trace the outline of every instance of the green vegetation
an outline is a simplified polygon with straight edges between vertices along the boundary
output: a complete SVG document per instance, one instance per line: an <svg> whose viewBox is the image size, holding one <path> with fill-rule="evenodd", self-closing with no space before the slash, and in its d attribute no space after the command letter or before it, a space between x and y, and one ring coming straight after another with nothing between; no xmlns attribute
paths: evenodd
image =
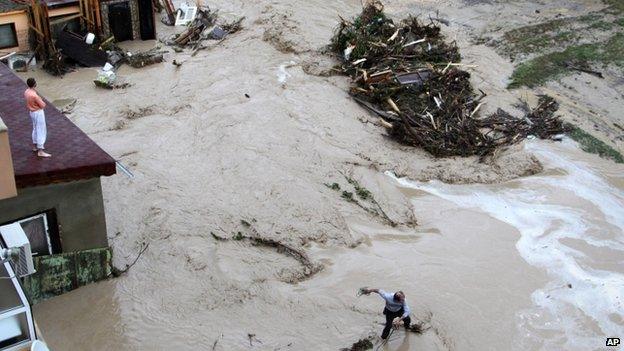
<svg viewBox="0 0 624 351"><path fill-rule="evenodd" d="M233 240L239 241L244 239L244 236L243 235L240 231L238 232L234 235Z"/></svg>
<svg viewBox="0 0 624 351"><path fill-rule="evenodd" d="M550 80L556 79L570 72L569 63L596 64L608 65L613 64L624 68L624 35L621 30L624 25L624 0L603 0L606 9L581 16L555 19L542 23L514 29L505 33L504 39L497 44L499 52L506 54L514 58L518 55L539 55L519 64L512 75L509 88L516 88L522 86L532 87L541 85ZM602 42L596 42L597 32L599 37Z"/></svg>
<svg viewBox="0 0 624 351"><path fill-rule="evenodd" d="M370 191L363 187L355 180L347 177L347 181L353 186L355 190L357 195L363 200L366 200L373 197Z"/></svg>
<svg viewBox="0 0 624 351"><path fill-rule="evenodd" d="M559 77L568 71L566 65L571 62L587 62L600 63L605 65L610 64L614 64L624 67L624 33L618 33L605 42L601 43L570 46L563 51L546 54L527 61L519 65L513 73L511 78L512 82L510 83L509 88L516 88L522 86L534 87L542 84L548 81Z"/></svg>
<svg viewBox="0 0 624 351"><path fill-rule="evenodd" d="M624 13L624 1L620 0L603 0L604 3L609 6L609 9L610 13L615 14L620 14Z"/></svg>
<svg viewBox="0 0 624 351"><path fill-rule="evenodd" d="M582 150L586 152L596 154L604 158L613 160L617 163L624 163L624 156L616 150L610 146L581 129L572 125L567 125L569 130L568 135L580 145Z"/></svg>
<svg viewBox="0 0 624 351"><path fill-rule="evenodd" d="M570 18L566 19L557 19L542 23L518 28L504 33L504 41L502 47L502 51L506 54L512 56L519 54L527 54L540 52L549 47L553 46L556 41L559 45L563 41L571 39L572 31L566 30L574 19ZM567 34L570 38L566 37Z"/></svg>
<svg viewBox="0 0 624 351"><path fill-rule="evenodd" d="M343 191L341 195L342 197L348 201L356 201L353 198L353 192Z"/></svg>
<svg viewBox="0 0 624 351"><path fill-rule="evenodd" d="M606 31L610 30L614 27L614 23L613 22L601 21L597 21L599 22L595 22L590 25L589 28L594 29L604 30Z"/></svg>

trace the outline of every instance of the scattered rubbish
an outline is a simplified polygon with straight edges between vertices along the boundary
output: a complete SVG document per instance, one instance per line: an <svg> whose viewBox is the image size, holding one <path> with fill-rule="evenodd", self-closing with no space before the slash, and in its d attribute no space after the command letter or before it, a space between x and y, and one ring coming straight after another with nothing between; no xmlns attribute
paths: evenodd
<svg viewBox="0 0 624 351"><path fill-rule="evenodd" d="M130 52L126 53L125 58L126 62L132 67L137 68L141 68L145 66L163 62L164 58L163 56L165 52L156 47L147 51L141 52L132 53Z"/></svg>
<svg viewBox="0 0 624 351"><path fill-rule="evenodd" d="M176 66L176 67L180 67L183 63L184 62L178 62L175 58L172 62L172 64Z"/></svg>
<svg viewBox="0 0 624 351"><path fill-rule="evenodd" d="M207 7L198 7L191 21L187 23L188 28L183 32L174 36L172 39L166 41L168 45L174 46L174 48L191 47L197 51L206 47L201 46L201 42L208 39L215 40L223 40L229 34L236 32L242 28L241 24L244 18L242 17L235 21L230 23L217 24L217 11L213 12ZM187 13L190 13L190 7L187 7Z"/></svg>
<svg viewBox="0 0 624 351"><path fill-rule="evenodd" d="M116 76L115 72L111 69L107 69L106 65L104 68L98 71L98 74L95 82L97 86L105 87L112 86L116 80ZM97 83L99 82L100 84Z"/></svg>
<svg viewBox="0 0 624 351"><path fill-rule="evenodd" d="M332 39L330 47L342 60L342 72L351 77L352 84L350 92L357 102L378 115L393 138L404 144L421 147L436 157L484 155L490 154L499 146L514 144L523 140L529 135L535 135L541 138L551 138L565 131L563 124L555 115L558 105L552 98L542 96L536 110L528 111L524 118L517 118L501 110L487 117L481 117L479 111L483 104L484 92L477 96L470 82L470 74L458 67L464 67L456 42L448 43L433 20L426 24L411 16L397 23L384 15L382 2L374 1L366 6L361 14L352 21L342 20Z"/></svg>
<svg viewBox="0 0 624 351"><path fill-rule="evenodd" d="M124 89L132 85L128 83L116 83L117 77L112 66L107 62L103 68L103 69L99 70L96 78L93 83L98 87L111 90L114 89Z"/></svg>
<svg viewBox="0 0 624 351"><path fill-rule="evenodd" d="M297 64L293 61L289 61L289 62L282 63L278 68L277 72L278 82L284 84L288 78L292 76L287 70L287 68L289 68Z"/></svg>
<svg viewBox="0 0 624 351"><path fill-rule="evenodd" d="M342 348L341 351L363 351L372 349L374 346L370 338L365 338L367 339L361 339L356 342L349 348Z"/></svg>
<svg viewBox="0 0 624 351"><path fill-rule="evenodd" d="M93 43L95 39L95 34L91 33L87 33L87 35L85 37L85 42L90 45L93 44Z"/></svg>
<svg viewBox="0 0 624 351"><path fill-rule="evenodd" d="M176 18L176 11L173 4L171 0L161 0L164 4L165 11L166 13L166 17L161 21L166 25L172 26L175 24Z"/></svg>
<svg viewBox="0 0 624 351"><path fill-rule="evenodd" d="M193 20L188 25L188 29L175 37L172 44L180 46L193 45L198 41L203 39L207 39L208 36L203 34L204 29L212 27L216 21L217 17L216 13L210 11L210 9L206 7L207 8L199 8Z"/></svg>
<svg viewBox="0 0 624 351"><path fill-rule="evenodd" d="M257 339L255 334L248 333L248 337L250 346L253 346L253 343L254 341L259 343L262 344L262 341L258 340L260 339Z"/></svg>
<svg viewBox="0 0 624 351"><path fill-rule="evenodd" d="M189 6L185 3L180 5L177 11L177 14L175 22L175 26L185 26L194 20L197 13L198 8L194 6Z"/></svg>
<svg viewBox="0 0 624 351"><path fill-rule="evenodd" d="M250 95L246 93L243 95L247 98L250 98Z"/></svg>
<svg viewBox="0 0 624 351"><path fill-rule="evenodd" d="M227 34L227 32L222 29L222 28L218 26L214 26L210 32L209 31L210 37L210 38L216 40L220 40L224 38Z"/></svg>
<svg viewBox="0 0 624 351"><path fill-rule="evenodd" d="M411 84L416 84L420 87L422 87L431 75L431 71L426 69L420 71L397 74L396 78L400 84L404 85Z"/></svg>
<svg viewBox="0 0 624 351"><path fill-rule="evenodd" d="M242 21L246 18L243 16L231 22L226 22L221 25L221 28L227 32L229 34L231 34L240 31L242 28Z"/></svg>
<svg viewBox="0 0 624 351"><path fill-rule="evenodd" d="M77 99L73 98L66 98L64 99L58 99L53 101L52 104L56 107L64 114L68 114L72 112L77 102Z"/></svg>

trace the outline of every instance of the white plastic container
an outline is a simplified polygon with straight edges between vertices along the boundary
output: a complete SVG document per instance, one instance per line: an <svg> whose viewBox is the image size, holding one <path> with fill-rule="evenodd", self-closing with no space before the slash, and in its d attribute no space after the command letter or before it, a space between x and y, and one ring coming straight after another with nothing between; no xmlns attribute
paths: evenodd
<svg viewBox="0 0 624 351"><path fill-rule="evenodd" d="M93 44L95 37L96 36L92 33L88 33L85 38L85 42L90 45Z"/></svg>

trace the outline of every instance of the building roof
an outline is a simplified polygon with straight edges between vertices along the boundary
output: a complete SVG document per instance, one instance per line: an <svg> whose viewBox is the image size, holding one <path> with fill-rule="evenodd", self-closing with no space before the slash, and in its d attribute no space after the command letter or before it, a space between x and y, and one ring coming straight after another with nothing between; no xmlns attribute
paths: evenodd
<svg viewBox="0 0 624 351"><path fill-rule="evenodd" d="M79 180L112 175L116 173L116 167L115 160L103 150L92 140L48 101L44 99L47 105L45 111L48 133L46 148L53 156L48 159L39 159L32 150L32 123L25 105L23 93L28 86L4 64L0 64L0 115L9 130L10 147L13 161L16 185L20 188Z"/></svg>
<svg viewBox="0 0 624 351"><path fill-rule="evenodd" d="M11 0L0 0L0 13L4 13L16 11L24 9L28 8L27 7L27 5L18 3Z"/></svg>

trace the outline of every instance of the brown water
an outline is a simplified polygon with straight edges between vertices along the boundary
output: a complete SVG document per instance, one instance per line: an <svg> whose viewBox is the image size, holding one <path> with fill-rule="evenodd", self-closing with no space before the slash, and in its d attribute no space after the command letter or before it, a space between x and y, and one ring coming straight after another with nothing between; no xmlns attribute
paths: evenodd
<svg viewBox="0 0 624 351"><path fill-rule="evenodd" d="M421 151L391 143L372 117L348 97L345 77L321 77L305 73L329 68L333 62L314 51L328 42L339 15L349 16L359 11L360 1L312 1L218 1L209 4L231 18L245 14L244 30L193 57L189 52L166 54L167 63L138 70L123 66L118 74L134 86L124 90L106 91L93 88L94 69L82 69L58 79L35 71L40 91L49 99L77 98L72 120L136 175L132 180L122 174L103 180L109 239L119 268L133 261L144 242L150 247L124 277L79 289L33 307L37 321L52 350L335 350L381 330L381 299L355 296L361 285L405 290L415 317L431 327L421 336L395 333L386 350L596 349L603 345L605 334L618 334L624 324L624 314L618 301L622 298L622 167L578 151L573 145L536 143L510 149L488 164L474 159L433 160ZM444 30L460 43L466 62L480 64L473 72L474 81L489 94L487 109L511 105L522 92L508 92L504 87L513 67L487 47L469 44L469 34L495 24L519 23L535 15L535 2L387 1L391 15L440 12L454 23ZM250 234L240 220L249 221L260 236L302 248L326 269L297 285L286 282L306 271L300 262L269 247L252 245L245 241L216 241L210 233L231 239L238 231ZM389 217L400 225L392 229L324 185L334 182L349 190L344 174L356 179L372 193ZM561 0L539 7L552 15L573 2L572 12L594 6L595 2ZM453 182L502 182L497 185L447 185L437 183L398 181L387 170L418 180L440 179ZM540 169L532 154L542 161L545 171L536 176L513 181L518 175ZM184 64L178 68L168 63L174 59ZM128 49L152 43L129 43Z"/></svg>
<svg viewBox="0 0 624 351"><path fill-rule="evenodd" d="M417 230L395 230L355 218L346 218L353 235L363 238L363 244L353 249L314 244L309 250L313 258L325 263L326 269L309 280L293 285L281 283L272 275L281 267L293 267L297 263L274 252L234 244L209 245L190 260L204 263L228 277L229 284L218 294L211 294L211 280L194 280L185 270L166 265L166 252L161 266L139 266L123 278L86 287L38 305L34 312L49 344L63 350L154 350L207 348L217 340L222 350L251 349L334 350L372 332L380 332L382 301L374 296L356 297L355 293L361 285L405 290L415 318L430 328L422 335L395 332L382 350L540 350L564 349L571 350L600 349L607 335L617 335L623 328L624 309L620 302L624 295L623 237L624 201L622 167L580 152L570 141L560 145L533 142L528 146L546 165L544 174L496 185L448 185L436 182L417 183L385 177L413 202L420 225ZM143 281L144 271L157 270L166 277L156 284ZM261 342L250 348L246 333L253 333ZM195 239L186 243L192 252L202 246Z"/></svg>

